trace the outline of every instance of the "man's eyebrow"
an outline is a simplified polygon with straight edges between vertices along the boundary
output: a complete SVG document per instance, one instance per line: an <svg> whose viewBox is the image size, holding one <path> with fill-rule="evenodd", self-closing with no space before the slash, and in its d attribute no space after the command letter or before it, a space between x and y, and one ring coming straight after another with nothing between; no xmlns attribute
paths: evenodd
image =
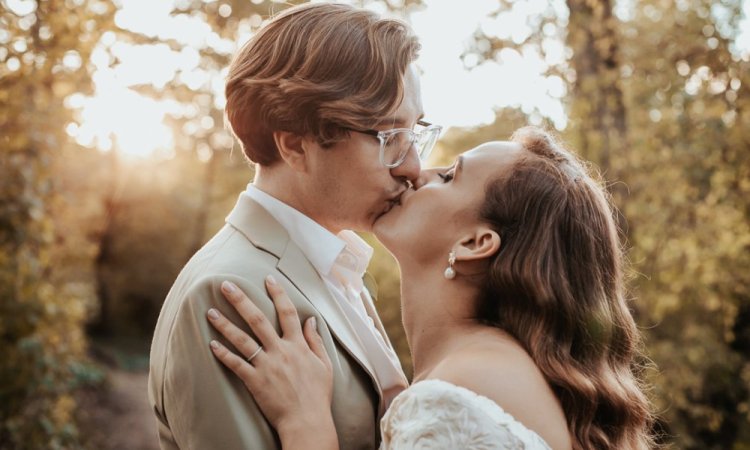
<svg viewBox="0 0 750 450"><path fill-rule="evenodd" d="M394 126L403 127L410 121L405 118L401 117L393 117L382 122L384 126L386 124ZM423 111L417 118L416 123L420 122L424 117Z"/></svg>

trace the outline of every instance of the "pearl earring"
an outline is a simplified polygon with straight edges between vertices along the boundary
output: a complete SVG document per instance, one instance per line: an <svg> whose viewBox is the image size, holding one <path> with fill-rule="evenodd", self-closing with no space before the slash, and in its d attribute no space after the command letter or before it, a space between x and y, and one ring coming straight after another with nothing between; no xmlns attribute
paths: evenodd
<svg viewBox="0 0 750 450"><path fill-rule="evenodd" d="M449 266L445 269L444 273L444 277L449 280L451 280L455 278L456 274L456 272L453 266L456 260L455 252L451 251L449 254L448 263L449 261Z"/></svg>

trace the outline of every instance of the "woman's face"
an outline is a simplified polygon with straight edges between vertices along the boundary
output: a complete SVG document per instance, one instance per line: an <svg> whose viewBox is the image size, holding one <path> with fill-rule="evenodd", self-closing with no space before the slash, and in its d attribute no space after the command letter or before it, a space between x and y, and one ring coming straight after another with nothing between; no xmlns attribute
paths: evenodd
<svg viewBox="0 0 750 450"><path fill-rule="evenodd" d="M413 190L408 191L401 197L401 204L396 206L374 224L374 233L399 261L403 265L410 262L422 265L429 264L443 266L447 264L448 254L456 243L480 225L479 209L484 200L486 184L510 167L523 149L519 144L512 142L488 142L458 156L453 165L423 170Z"/></svg>

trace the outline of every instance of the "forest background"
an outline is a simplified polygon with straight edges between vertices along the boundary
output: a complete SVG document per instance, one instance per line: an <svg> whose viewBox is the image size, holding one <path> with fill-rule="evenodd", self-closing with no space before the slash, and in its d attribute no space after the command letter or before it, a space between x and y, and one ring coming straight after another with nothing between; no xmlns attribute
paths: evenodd
<svg viewBox="0 0 750 450"><path fill-rule="evenodd" d="M224 126L222 86L231 55L271 14L295 2L225 0L146 2L146 13L128 18L127 0L0 0L0 448L98 448L93 417L107 414L107 404L90 400L109 391L113 370L145 374L151 334L165 294L185 261L216 231L253 174ZM422 0L362 1L352 2L409 20L437 4L453 13L432 26L448 30L461 24L470 8L483 4L482 19L471 19L457 59L463 73L478 73L490 66L520 70L529 60L536 63L535 104L515 95L513 78L501 78L481 95L494 101L490 119L468 127L456 119L441 139L430 164L440 164L482 141L508 138L515 128L530 123L557 128L566 141L602 171L620 211L631 266L630 284L633 310L646 338L646 350L655 367L648 371L662 442L677 449L750 449L750 89L750 47L739 42L748 29L741 0L560 0L548 2L516 0L445 2ZM398 271L392 258L368 235L377 252L370 270L379 282L378 308L406 369L411 362L400 322ZM482 108L453 94L461 79L443 81L444 93L425 100L428 116L432 104L470 115ZM108 87L131 52L143 59L118 96ZM175 24L196 27L192 34L149 22L148 8L161 9ZM525 31L509 31L511 23L522 23ZM426 54L437 54L423 41Z"/></svg>

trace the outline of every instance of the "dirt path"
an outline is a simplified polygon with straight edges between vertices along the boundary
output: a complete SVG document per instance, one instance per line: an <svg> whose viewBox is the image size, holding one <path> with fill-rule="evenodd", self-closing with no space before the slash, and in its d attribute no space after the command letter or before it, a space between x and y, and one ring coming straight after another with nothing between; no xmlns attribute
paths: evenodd
<svg viewBox="0 0 750 450"><path fill-rule="evenodd" d="M148 373L143 371L133 372L107 367L108 385L91 392L85 393L79 401L82 425L81 429L87 447L104 450L158 450L157 427L148 403L147 392L147 383Z"/></svg>

